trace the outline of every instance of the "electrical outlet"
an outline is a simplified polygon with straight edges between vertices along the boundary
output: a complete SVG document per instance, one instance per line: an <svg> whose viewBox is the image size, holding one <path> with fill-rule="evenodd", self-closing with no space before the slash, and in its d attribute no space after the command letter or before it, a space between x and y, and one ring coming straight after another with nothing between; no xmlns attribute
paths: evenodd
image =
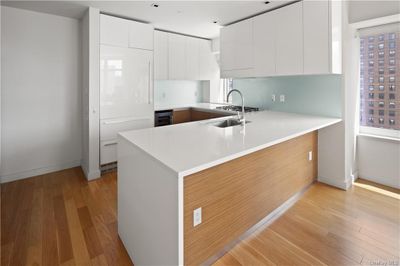
<svg viewBox="0 0 400 266"><path fill-rule="evenodd" d="M202 209L201 207L196 209L193 212L193 227L195 227L200 224L202 223Z"/></svg>
<svg viewBox="0 0 400 266"><path fill-rule="evenodd" d="M281 94L283 95L280 95L280 102L283 102L281 103L285 102L285 95Z"/></svg>
<svg viewBox="0 0 400 266"><path fill-rule="evenodd" d="M276 100L276 95L274 93L271 98L272 98L272 102L275 102Z"/></svg>
<svg viewBox="0 0 400 266"><path fill-rule="evenodd" d="M314 152L310 151L308 153L308 160L311 161L313 160L313 153Z"/></svg>

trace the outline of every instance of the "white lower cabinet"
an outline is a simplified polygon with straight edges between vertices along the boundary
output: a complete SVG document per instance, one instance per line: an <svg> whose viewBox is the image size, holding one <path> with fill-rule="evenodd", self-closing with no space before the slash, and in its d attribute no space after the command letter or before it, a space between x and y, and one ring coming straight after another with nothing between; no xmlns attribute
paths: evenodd
<svg viewBox="0 0 400 266"><path fill-rule="evenodd" d="M118 161L117 160L117 151L118 145L117 140L117 136L119 132L138 129L145 128L153 127L154 123L154 117L152 116L139 118L137 117L126 118L110 119L105 119L100 121L100 164L102 165Z"/></svg>
<svg viewBox="0 0 400 266"><path fill-rule="evenodd" d="M100 144L100 164L102 165L115 162L117 161L117 140L111 140L107 141L101 141Z"/></svg>

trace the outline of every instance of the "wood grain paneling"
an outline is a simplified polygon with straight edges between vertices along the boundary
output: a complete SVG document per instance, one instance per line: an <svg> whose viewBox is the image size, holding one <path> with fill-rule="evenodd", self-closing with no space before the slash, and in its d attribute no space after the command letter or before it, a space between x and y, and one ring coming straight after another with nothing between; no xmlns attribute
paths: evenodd
<svg viewBox="0 0 400 266"><path fill-rule="evenodd" d="M185 265L198 265L219 252L228 244L237 238L300 190L313 182L317 176L317 132L313 132L273 146L186 177L184 181L184 251ZM202 206L202 223L193 228L193 210ZM313 161L308 161L308 151L313 151Z"/></svg>
<svg viewBox="0 0 400 266"><path fill-rule="evenodd" d="M211 112L201 111L193 109L191 111L191 121L197 121L209 119L221 117L227 116L226 114Z"/></svg>
<svg viewBox="0 0 400 266"><path fill-rule="evenodd" d="M190 122L191 120L191 111L190 109L186 109L184 110L174 110L173 113L173 124L176 124Z"/></svg>

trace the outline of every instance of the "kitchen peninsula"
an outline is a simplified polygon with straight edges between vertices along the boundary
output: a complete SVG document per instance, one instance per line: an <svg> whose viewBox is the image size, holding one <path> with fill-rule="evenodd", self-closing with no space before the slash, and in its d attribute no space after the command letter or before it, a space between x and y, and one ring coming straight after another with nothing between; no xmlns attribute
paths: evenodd
<svg viewBox="0 0 400 266"><path fill-rule="evenodd" d="M200 264L211 260L241 236L273 215L278 208L304 191L317 177L318 159L318 130L339 123L341 119L279 112L264 111L246 114L247 124L223 128L214 126L227 117L162 127L123 132L118 135L118 228L119 234L129 254L137 265L165 265Z"/></svg>

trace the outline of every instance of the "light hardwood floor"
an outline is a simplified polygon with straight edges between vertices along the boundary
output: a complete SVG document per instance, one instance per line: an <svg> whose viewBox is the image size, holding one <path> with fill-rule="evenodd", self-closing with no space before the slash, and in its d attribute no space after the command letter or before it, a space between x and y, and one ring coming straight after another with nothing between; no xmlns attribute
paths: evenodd
<svg viewBox="0 0 400 266"><path fill-rule="evenodd" d="M362 264L371 265L383 265L378 263L393 262L392 266L399 262L400 238L400 190L390 189L362 180L347 192L318 183L312 186L292 208L267 228L262 228L240 243L218 260L214 265L307 265L311 264L348 265ZM116 210L116 173L105 174L102 178L91 182L86 182L80 167L66 170L1 185L1 265L133 265L117 235Z"/></svg>

